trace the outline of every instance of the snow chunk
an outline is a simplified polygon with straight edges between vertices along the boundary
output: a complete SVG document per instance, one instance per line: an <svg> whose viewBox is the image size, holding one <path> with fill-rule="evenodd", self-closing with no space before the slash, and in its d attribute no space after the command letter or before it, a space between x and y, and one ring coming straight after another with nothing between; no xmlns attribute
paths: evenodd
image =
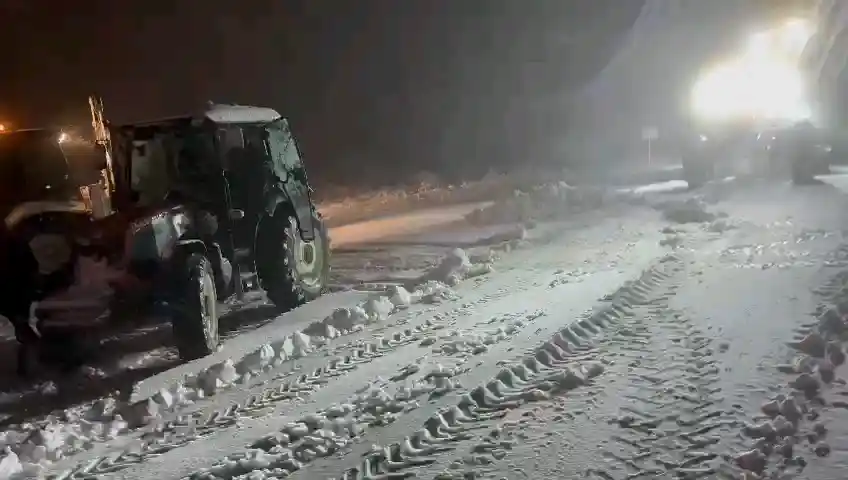
<svg viewBox="0 0 848 480"><path fill-rule="evenodd" d="M276 357L276 353L273 347L269 344L264 344L256 350L242 358L236 365L236 370L240 375L249 374L254 374L261 371L271 364L272 360Z"/></svg>
<svg viewBox="0 0 848 480"><path fill-rule="evenodd" d="M23 473L23 467L18 456L14 453L7 449L0 459L0 479L11 479Z"/></svg>
<svg viewBox="0 0 848 480"><path fill-rule="evenodd" d="M367 323L368 319L368 315L361 306L351 307L353 308L338 308L329 316L323 322L341 330L352 330L355 326Z"/></svg>
<svg viewBox="0 0 848 480"><path fill-rule="evenodd" d="M238 378L238 373L232 359L228 359L223 362L213 365L207 369L198 376L198 386L203 390L206 395L213 395L225 387L234 383Z"/></svg>
<svg viewBox="0 0 848 480"><path fill-rule="evenodd" d="M103 421L113 417L116 407L116 402L114 398L110 397L105 397L94 402L87 412L84 414L84 418L91 421Z"/></svg>
<svg viewBox="0 0 848 480"><path fill-rule="evenodd" d="M429 281L415 289L412 295L415 303L421 303L430 304L441 303L442 301L455 300L459 298L459 295L448 286L443 283L435 281Z"/></svg>
<svg viewBox="0 0 848 480"><path fill-rule="evenodd" d="M378 296L380 297L369 298L365 303L363 308L365 312L369 323L376 323L385 321L392 312L394 308L393 304L386 296Z"/></svg>
<svg viewBox="0 0 848 480"><path fill-rule="evenodd" d="M465 251L458 247L443 258L440 264L422 276L422 281L438 281L448 285L454 286L464 279L469 270L471 269L472 265Z"/></svg>
<svg viewBox="0 0 848 480"><path fill-rule="evenodd" d="M127 406L121 410L122 416L126 419L130 426L134 428L149 424L159 418L160 406L151 397L137 402Z"/></svg>
<svg viewBox="0 0 848 480"><path fill-rule="evenodd" d="M335 327L324 319L326 321L315 322L307 328L304 332L307 333L314 338L333 339L340 337L343 334Z"/></svg>
<svg viewBox="0 0 848 480"><path fill-rule="evenodd" d="M299 331L281 340L272 343L271 346L275 353L275 358L279 360L285 360L291 358L301 358L312 352L312 341L309 335L303 332Z"/></svg>
<svg viewBox="0 0 848 480"><path fill-rule="evenodd" d="M400 286L393 286L388 289L389 300L395 307L399 308L406 307L412 304L413 299L409 291L407 291L404 287Z"/></svg>
<svg viewBox="0 0 848 480"><path fill-rule="evenodd" d="M514 223L531 224L538 220L550 220L562 217L576 211L583 211L599 208L607 204L621 200L623 193L610 191L597 187L574 187L562 181L536 185L524 190L515 190L510 197L500 199L493 204L486 207L477 209L466 216L468 222L477 225L489 225Z"/></svg>
<svg viewBox="0 0 848 480"><path fill-rule="evenodd" d="M50 451L54 451L60 448L64 443L64 433L59 425L49 425L36 431L31 438L35 445L43 446Z"/></svg>
<svg viewBox="0 0 848 480"><path fill-rule="evenodd" d="M312 350L311 338L302 332L295 332L291 337L293 348L291 355L292 358L300 358L305 356L311 352Z"/></svg>
<svg viewBox="0 0 848 480"><path fill-rule="evenodd" d="M657 207L662 213L666 220L676 223L695 223L710 222L716 219L716 215L707 211L706 205L702 200L695 198L690 198L683 201L673 201L661 203Z"/></svg>

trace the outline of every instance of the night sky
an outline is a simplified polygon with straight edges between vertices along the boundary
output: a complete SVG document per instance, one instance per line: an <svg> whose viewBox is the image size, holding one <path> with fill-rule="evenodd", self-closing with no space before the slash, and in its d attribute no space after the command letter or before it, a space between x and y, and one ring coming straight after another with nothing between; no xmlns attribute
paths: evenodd
<svg viewBox="0 0 848 480"><path fill-rule="evenodd" d="M454 178L479 176L490 167L501 168L528 163L557 161L563 137L581 122L575 98L593 98L594 111L642 113L648 108L640 100L670 93L662 78L682 78L692 72L668 74L671 63L702 61L693 44L710 45L719 34L703 25L719 24L729 16L738 17L742 1L657 0L647 21L639 0L273 0L84 1L4 0L0 6L0 40L3 46L3 70L0 79L0 120L18 126L87 122L87 95L95 91L104 98L107 116L117 123L199 110L207 100L273 106L290 119L314 178L336 182L362 181L365 169L377 171L373 182L393 181L425 169ZM605 71L606 79L597 77L619 50L632 51ZM638 22L641 29L635 36L630 29Z"/></svg>
<svg viewBox="0 0 848 480"><path fill-rule="evenodd" d="M587 81L604 66L639 13L642 1L598 0L247 0L239 2L211 0L143 1L90 0L74 2L36 0L5 0L0 7L0 40L3 46L3 69L0 84L0 119L20 127L86 121L86 95L95 91L104 98L107 115L116 123L177 114L199 108L208 100L273 106L290 118L315 177L346 180L375 165L386 180L420 170L431 170L455 176L472 176L492 166L507 165L518 155L546 156L541 139L564 127L569 119L563 104L574 87Z"/></svg>

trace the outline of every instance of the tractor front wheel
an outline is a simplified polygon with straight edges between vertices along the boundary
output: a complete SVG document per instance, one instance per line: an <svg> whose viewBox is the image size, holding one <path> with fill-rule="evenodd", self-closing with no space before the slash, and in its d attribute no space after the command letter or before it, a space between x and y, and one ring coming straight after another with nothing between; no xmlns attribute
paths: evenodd
<svg viewBox="0 0 848 480"><path fill-rule="evenodd" d="M179 280L177 295L170 304L173 335L181 358L187 361L198 359L215 352L219 344L218 303L212 266L207 257L199 253L189 255L183 265L182 276Z"/></svg>

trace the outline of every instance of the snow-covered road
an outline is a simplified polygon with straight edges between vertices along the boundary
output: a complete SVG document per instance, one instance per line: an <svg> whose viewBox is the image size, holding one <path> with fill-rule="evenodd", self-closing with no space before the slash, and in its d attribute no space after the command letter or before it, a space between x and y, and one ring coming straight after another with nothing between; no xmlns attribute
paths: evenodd
<svg viewBox="0 0 848 480"><path fill-rule="evenodd" d="M59 418L44 422L22 451L21 458L53 457L46 472L62 478L366 478L371 479L420 478L738 478L743 470L819 479L838 478L848 456L848 423L840 420L848 393L841 369L848 299L841 298L848 278L847 198L828 186L748 185L742 191L724 187L702 222L670 223L691 193L654 194L655 208L619 205L536 226L516 241L484 229L426 232L378 246L352 241L337 252L336 283L358 288L323 298L278 321L231 339L224 353L141 382L117 421L104 401L82 414L93 427L59 435ZM486 269L464 269L465 282L416 291L414 283L455 246L458 233L464 234L469 261ZM314 320L339 307L368 316L363 328L327 328L340 323ZM192 383L205 388L192 390L184 376L206 372ZM379 301L374 291L389 286L393 293ZM233 365L224 360L243 355L253 360ZM378 316L383 301L389 309Z"/></svg>

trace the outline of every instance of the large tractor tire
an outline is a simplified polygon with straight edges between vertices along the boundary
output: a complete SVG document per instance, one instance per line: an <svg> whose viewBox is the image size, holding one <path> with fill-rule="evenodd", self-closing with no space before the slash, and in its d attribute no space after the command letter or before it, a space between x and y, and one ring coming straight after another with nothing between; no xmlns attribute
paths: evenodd
<svg viewBox="0 0 848 480"><path fill-rule="evenodd" d="M211 262L203 254L195 253L187 257L182 267L181 277L177 285L178 291L170 304L173 336L181 359L188 361L204 357L215 352L220 342L219 331L218 302Z"/></svg>
<svg viewBox="0 0 848 480"><path fill-rule="evenodd" d="M315 238L308 242L302 239L295 218L290 216L282 217L266 217L261 221L258 229L256 253L259 282L271 302L282 311L287 311L314 299L322 294L328 284L330 254L329 239L325 225L318 215L314 213Z"/></svg>
<svg viewBox="0 0 848 480"><path fill-rule="evenodd" d="M795 185L809 185L814 183L814 178L809 167L803 163L803 159L793 159L792 170L792 183Z"/></svg>
<svg viewBox="0 0 848 480"><path fill-rule="evenodd" d="M816 155L816 151L811 153L801 154L796 154L792 160L792 183L796 185L812 185L821 183L815 176L829 173L829 162L827 158L822 155Z"/></svg>
<svg viewBox="0 0 848 480"><path fill-rule="evenodd" d="M700 187L714 178L714 165L712 162L699 158L697 159L684 159L683 166L683 179L687 182L690 189L695 189Z"/></svg>

